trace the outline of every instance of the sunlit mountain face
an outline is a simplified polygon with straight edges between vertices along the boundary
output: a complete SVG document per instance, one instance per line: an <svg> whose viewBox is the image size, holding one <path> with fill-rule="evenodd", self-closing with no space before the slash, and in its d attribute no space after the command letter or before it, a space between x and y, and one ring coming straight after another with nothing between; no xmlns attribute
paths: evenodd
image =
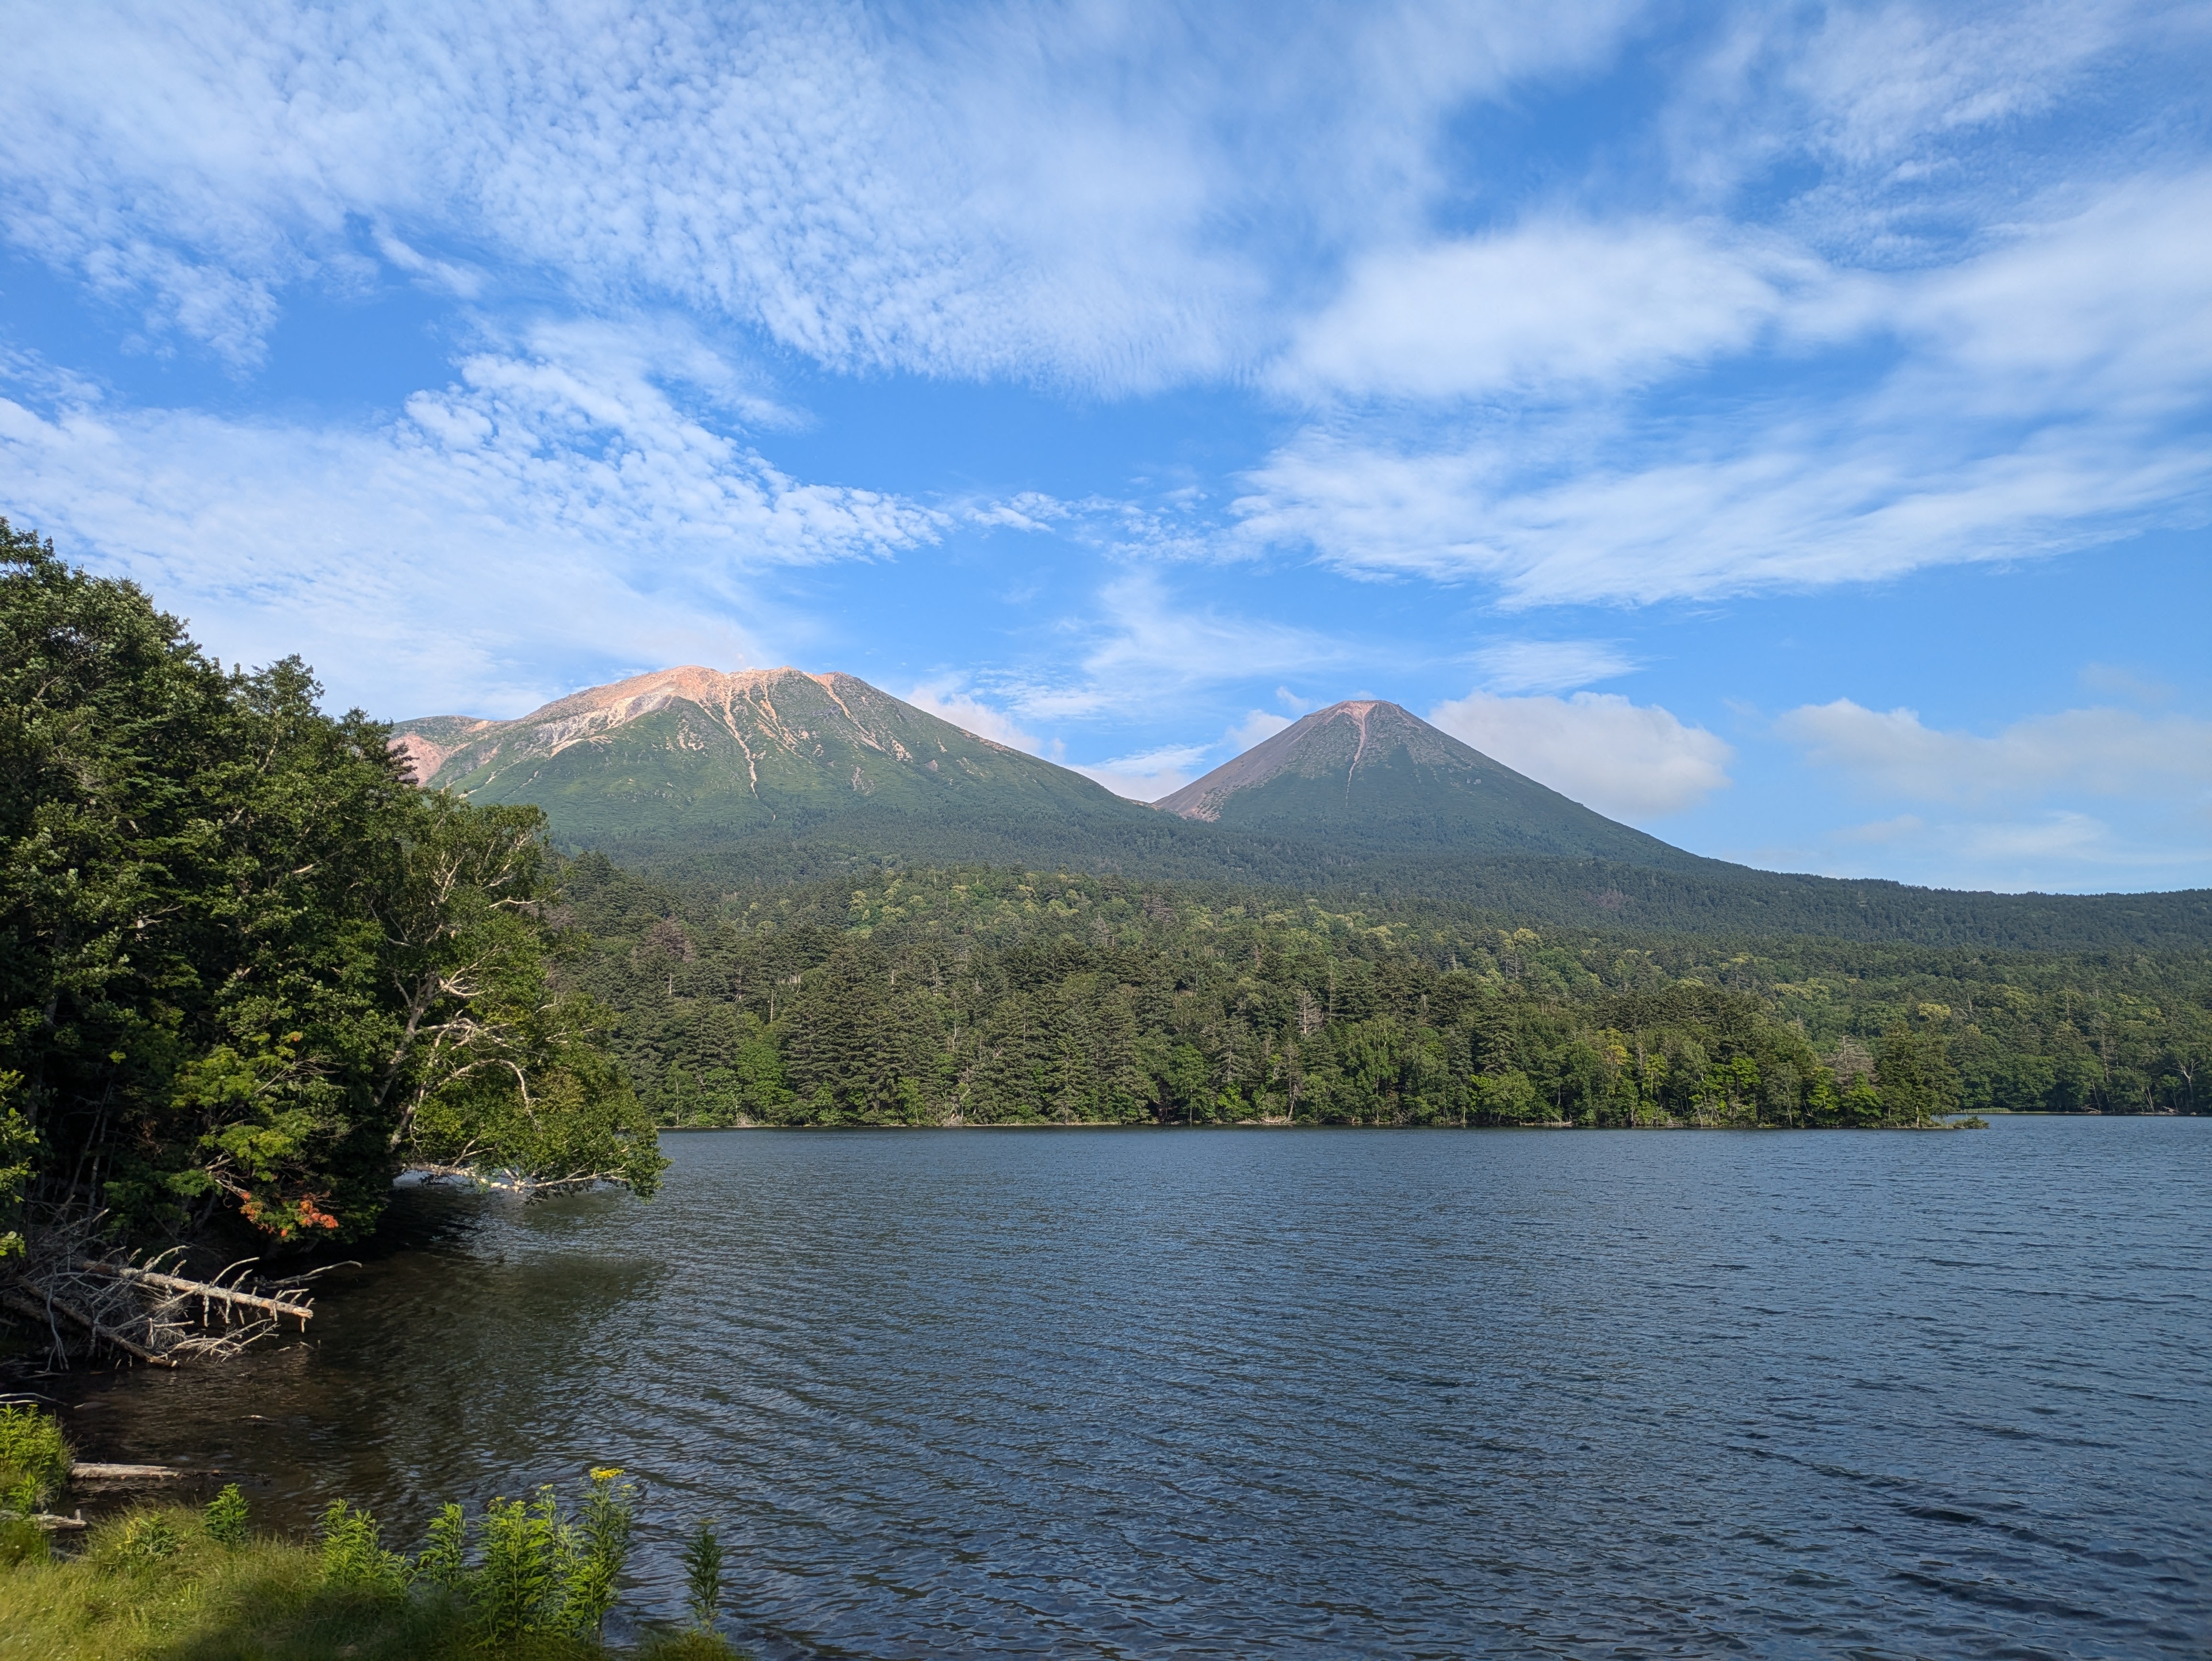
<svg viewBox="0 0 2212 1661"><path fill-rule="evenodd" d="M1767 872L1697 855L1595 812L1383 700L1350 700L1313 713L1153 806L1119 797L1087 776L952 722L848 674L777 670L723 672L692 666L658 671L570 695L513 721L444 715L398 722L393 738L419 779L483 803L526 803L543 808L556 841L688 882L749 887L839 873L872 881L884 868L1000 866L1115 875L1132 884L1184 880L1423 900L1470 913L1667 932L1778 934L2027 946L2197 944L2212 923L2212 892L2093 897L1989 895Z"/></svg>

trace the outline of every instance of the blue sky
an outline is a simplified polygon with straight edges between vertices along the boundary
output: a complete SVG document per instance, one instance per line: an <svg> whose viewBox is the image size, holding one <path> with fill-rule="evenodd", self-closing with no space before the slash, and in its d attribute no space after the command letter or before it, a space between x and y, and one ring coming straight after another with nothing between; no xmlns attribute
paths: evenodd
<svg viewBox="0 0 2212 1661"><path fill-rule="evenodd" d="M96 569L135 575L228 659L307 655L339 705L511 716L577 687L672 662L838 668L1151 798L1336 697L1389 697L1575 797L1698 851L1773 867L1978 887L2110 890L2212 885L2212 13L2201 5L1069 4L890 7L576 4L122 6L27 3L10 9L11 109L0 138L0 509Z"/></svg>

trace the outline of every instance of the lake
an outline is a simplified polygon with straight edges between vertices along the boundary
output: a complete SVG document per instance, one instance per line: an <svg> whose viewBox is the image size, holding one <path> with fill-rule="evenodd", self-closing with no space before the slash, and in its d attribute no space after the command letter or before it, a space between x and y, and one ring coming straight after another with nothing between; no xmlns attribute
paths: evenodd
<svg viewBox="0 0 2212 1661"><path fill-rule="evenodd" d="M93 1455L210 1463L266 1476L250 1494L263 1522L301 1527L333 1495L369 1503L407 1545L441 1500L482 1500L615 1463L649 1489L630 1612L678 1613L677 1537L702 1513L721 1519L732 1572L732 1636L762 1657L2202 1656L2212 1634L2212 1120L2010 1118L1976 1133L1020 1131L672 1135L665 1189L647 1205L609 1194L536 1203L420 1190L402 1197L391 1251L325 1282L313 1335L227 1365L82 1383L71 1431Z"/></svg>

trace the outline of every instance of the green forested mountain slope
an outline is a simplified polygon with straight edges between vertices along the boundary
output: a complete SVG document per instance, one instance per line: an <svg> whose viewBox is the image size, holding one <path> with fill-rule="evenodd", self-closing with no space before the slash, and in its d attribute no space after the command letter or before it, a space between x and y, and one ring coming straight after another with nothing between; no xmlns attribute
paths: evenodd
<svg viewBox="0 0 2212 1661"><path fill-rule="evenodd" d="M1318 712L1152 808L1123 800L1071 770L977 737L847 675L678 668L575 694L512 722L441 716L399 723L394 733L422 779L483 802L526 802L544 807L562 846L601 848L629 868L729 891L820 879L866 881L886 862L930 867L984 863L1190 883L1291 885L1337 900L1391 897L1535 923L1698 934L1804 935L1999 950L2186 949L2212 940L2212 891L2088 897L1968 893L1760 871L1694 855L1585 809L1386 703L1364 702Z"/></svg>
<svg viewBox="0 0 2212 1661"><path fill-rule="evenodd" d="M1339 849L1480 855L1534 855L1597 859L1678 871L1711 863L1606 818L1513 770L1389 702L1363 700L1343 702L1312 714L1161 801L1158 806L1182 817L1248 831L1291 835Z"/></svg>

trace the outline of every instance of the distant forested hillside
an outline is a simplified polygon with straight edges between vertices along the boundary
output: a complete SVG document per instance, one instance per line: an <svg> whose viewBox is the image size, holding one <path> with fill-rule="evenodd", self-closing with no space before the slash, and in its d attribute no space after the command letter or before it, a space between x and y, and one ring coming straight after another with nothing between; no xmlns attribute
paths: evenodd
<svg viewBox="0 0 2212 1661"><path fill-rule="evenodd" d="M2212 941L2212 890L2110 895L2007 894L1921 888L1891 881L1774 873L1700 858L1681 870L1593 859L1377 849L1262 835L1159 816L1117 828L939 824L910 816L848 814L833 823L795 818L772 835L692 841L634 837L604 844L619 865L678 886L760 893L795 883L866 883L887 864L945 868L988 863L1205 888L1295 888L1362 908L1407 901L1431 911L1636 935L1686 932L1720 939L1796 935L2000 952L2198 951Z"/></svg>
<svg viewBox="0 0 2212 1661"><path fill-rule="evenodd" d="M394 738L417 777L477 804L529 804L542 809L557 843L677 882L762 890L793 881L863 879L886 863L935 867L984 864L1109 874L1152 882L1298 887L1364 907L1376 895L1567 928L1741 935L1803 934L1998 950L2192 949L2212 939L2212 892L2088 897L1965 893L1757 870L1688 853L1593 812L1388 703L1361 700L1317 711L1178 793L1158 811L1119 798L1069 769L985 740L850 676L785 669L726 672L688 666L580 691L510 722L444 716L402 723Z"/></svg>
<svg viewBox="0 0 2212 1661"><path fill-rule="evenodd" d="M1279 889L1194 886L976 867L885 873L724 894L629 876L594 855L569 866L563 920L590 937L563 977L622 1014L616 1042L641 1094L665 1124L1284 1120L1346 1123L1907 1123L1949 1109L2204 1111L2212 1055L2212 953L2045 953L1818 939L1529 926L1511 913L1411 899L1328 900Z"/></svg>

